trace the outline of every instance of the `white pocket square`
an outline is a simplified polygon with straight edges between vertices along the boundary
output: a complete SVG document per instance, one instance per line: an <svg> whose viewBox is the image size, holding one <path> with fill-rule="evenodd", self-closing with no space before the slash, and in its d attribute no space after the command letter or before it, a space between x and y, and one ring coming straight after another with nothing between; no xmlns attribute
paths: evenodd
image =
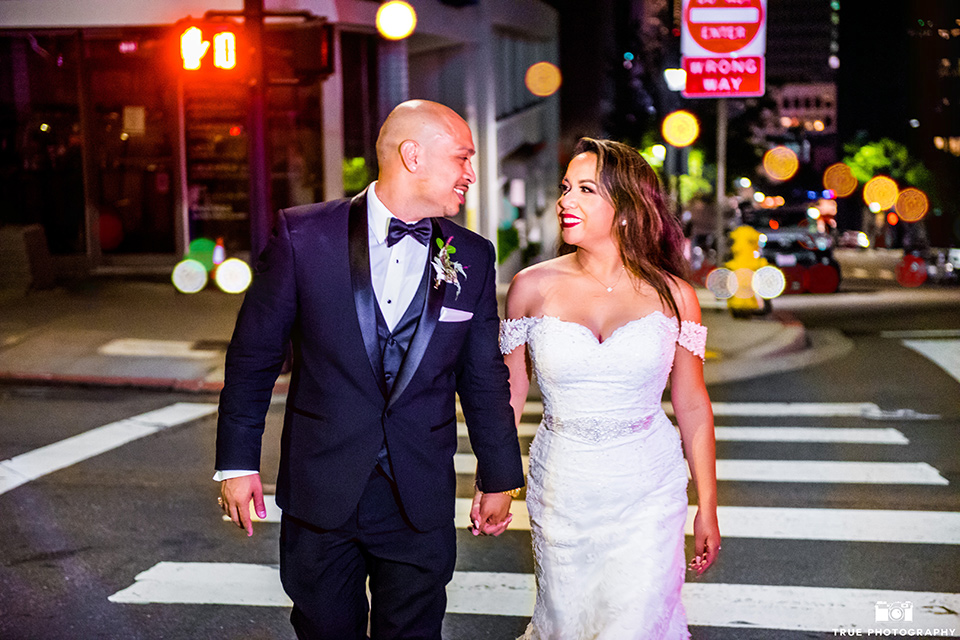
<svg viewBox="0 0 960 640"><path fill-rule="evenodd" d="M439 322L462 322L470 320L473 316L473 313L468 311L446 307L441 307Z"/></svg>

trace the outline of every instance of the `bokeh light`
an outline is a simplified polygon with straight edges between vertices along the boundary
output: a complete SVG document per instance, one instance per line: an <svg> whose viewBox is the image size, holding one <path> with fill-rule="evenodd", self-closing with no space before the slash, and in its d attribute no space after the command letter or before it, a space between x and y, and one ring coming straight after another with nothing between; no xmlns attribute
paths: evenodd
<svg viewBox="0 0 960 640"><path fill-rule="evenodd" d="M770 178L779 181L784 181L793 177L796 173L799 167L799 161L796 153L792 150L784 146L778 146L769 150L764 154L763 161L763 165L764 169Z"/></svg>
<svg viewBox="0 0 960 640"><path fill-rule="evenodd" d="M381 5L377 11L375 20L377 29L382 36L389 40L400 40L407 37L414 31L417 21L416 12L410 4L401 0L392 0Z"/></svg>
<svg viewBox="0 0 960 640"><path fill-rule="evenodd" d="M898 216L895 212L891 211L886 215L887 224L891 226L896 226L900 220Z"/></svg>
<svg viewBox="0 0 960 640"><path fill-rule="evenodd" d="M755 296L755 292L753 288L753 279L755 272L753 269L744 267L735 269L733 273L737 286L734 297L742 299L748 299Z"/></svg>
<svg viewBox="0 0 960 640"><path fill-rule="evenodd" d="M824 172L823 181L824 187L834 192L837 197L846 197L852 194L856 189L858 185L858 181L849 166L841 162L830 165Z"/></svg>
<svg viewBox="0 0 960 640"><path fill-rule="evenodd" d="M786 290L786 278L782 271L776 267L769 265L760 268L755 272L752 278L752 288L761 298L768 299L772 299L781 295Z"/></svg>
<svg viewBox="0 0 960 640"><path fill-rule="evenodd" d="M925 282L927 278L926 262L921 258L913 255L905 255L896 268L896 278L898 283L905 287L913 288L919 286Z"/></svg>
<svg viewBox="0 0 960 640"><path fill-rule="evenodd" d="M197 238L190 243L186 257L197 261L203 265L208 272L213 268L213 254L215 247L215 242L208 238Z"/></svg>
<svg viewBox="0 0 960 640"><path fill-rule="evenodd" d="M725 300L733 297L738 287L738 281L733 271L725 268L718 268L711 271L706 278L706 286L714 295L718 300Z"/></svg>
<svg viewBox="0 0 960 640"><path fill-rule="evenodd" d="M921 190L913 187L910 187L901 191L896 201L896 209L897 213L902 220L906 222L915 222L920 220L925 216L929 209L929 201L925 193Z"/></svg>
<svg viewBox="0 0 960 640"><path fill-rule="evenodd" d="M252 271L247 263L236 258L229 258L222 262L217 268L215 276L215 281L218 287L223 291L227 293L241 293L247 289L252 281Z"/></svg>
<svg viewBox="0 0 960 640"><path fill-rule="evenodd" d="M662 132L664 139L670 144L676 147L686 147L693 143L697 138L699 134L699 124L695 116L688 111L680 110L668 114L663 121Z"/></svg>
<svg viewBox="0 0 960 640"><path fill-rule="evenodd" d="M178 263L172 272L171 279L176 289L182 293L192 294L200 291L207 285L208 279L208 275L207 270L203 264L196 260L188 258Z"/></svg>
<svg viewBox="0 0 960 640"><path fill-rule="evenodd" d="M526 86L531 93L539 97L546 97L555 93L560 87L562 80L561 72L557 66L549 62L542 61L532 65L527 69L524 81Z"/></svg>
<svg viewBox="0 0 960 640"><path fill-rule="evenodd" d="M107 251L111 251L117 248L123 240L124 236L123 226L121 220L114 214L102 212L99 217L99 223L100 245L102 250Z"/></svg>
<svg viewBox="0 0 960 640"><path fill-rule="evenodd" d="M872 178L864 185L864 200L866 204L877 203L880 211L892 208L896 203L899 192L898 186L894 180L886 176L879 175Z"/></svg>

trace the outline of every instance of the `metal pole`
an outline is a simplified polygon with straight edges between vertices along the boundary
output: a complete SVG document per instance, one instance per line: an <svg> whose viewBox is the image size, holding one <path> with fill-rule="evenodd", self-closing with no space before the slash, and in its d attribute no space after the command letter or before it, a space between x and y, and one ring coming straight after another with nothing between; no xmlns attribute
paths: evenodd
<svg viewBox="0 0 960 640"><path fill-rule="evenodd" d="M267 146L266 87L263 59L264 0L244 0L244 19L245 35L250 46L249 105L248 121L249 209L251 247L250 256L251 263L255 260L267 243L272 226L272 215L269 207L270 199L269 167Z"/></svg>
<svg viewBox="0 0 960 640"><path fill-rule="evenodd" d="M717 142L716 146L717 158L716 207L716 230L717 266L722 266L726 253L725 219L726 207L726 171L727 137L728 106L726 98L718 98L717 105Z"/></svg>

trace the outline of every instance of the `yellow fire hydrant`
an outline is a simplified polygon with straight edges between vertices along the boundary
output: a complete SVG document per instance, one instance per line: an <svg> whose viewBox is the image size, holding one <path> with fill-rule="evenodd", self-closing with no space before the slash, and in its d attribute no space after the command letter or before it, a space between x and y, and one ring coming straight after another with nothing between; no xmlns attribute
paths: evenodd
<svg viewBox="0 0 960 640"><path fill-rule="evenodd" d="M753 287L752 281L754 272L762 267L766 266L770 263L761 256L759 243L760 233L754 228L745 225L737 228L730 233L732 259L726 262L725 267L733 271L737 279L737 290L734 295L727 300L728 308L734 315L751 312L761 308L762 304Z"/></svg>

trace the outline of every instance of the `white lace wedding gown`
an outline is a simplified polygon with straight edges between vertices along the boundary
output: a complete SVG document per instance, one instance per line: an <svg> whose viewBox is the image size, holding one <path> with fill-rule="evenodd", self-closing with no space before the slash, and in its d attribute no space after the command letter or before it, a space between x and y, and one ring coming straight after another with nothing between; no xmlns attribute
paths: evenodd
<svg viewBox="0 0 960 640"><path fill-rule="evenodd" d="M677 343L703 358L706 328L685 320L679 329L677 320L656 312L625 324L600 344L588 327L551 317L511 319L501 324L501 350L507 354L526 342L543 398L544 416L530 449L527 497L536 567L537 597L532 619L523 638L530 640L631 640L684 639L689 637L680 593L684 580L684 527L687 511L687 474L678 433L661 408L661 398L672 366Z"/></svg>

